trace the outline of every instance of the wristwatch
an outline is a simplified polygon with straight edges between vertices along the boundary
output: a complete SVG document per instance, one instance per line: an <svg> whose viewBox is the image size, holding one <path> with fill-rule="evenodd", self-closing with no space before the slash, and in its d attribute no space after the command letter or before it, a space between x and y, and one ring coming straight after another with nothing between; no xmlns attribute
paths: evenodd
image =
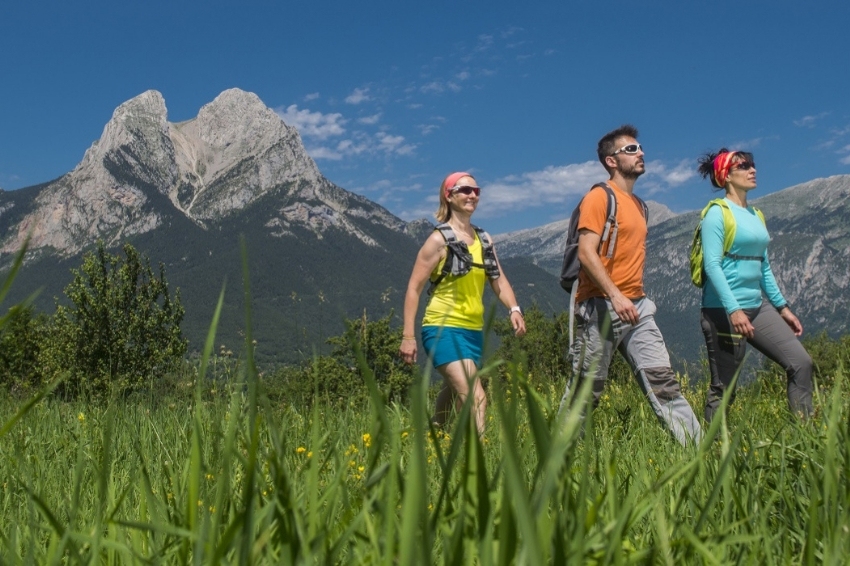
<svg viewBox="0 0 850 566"><path fill-rule="evenodd" d="M522 310L520 306L514 306L509 309L509 316L515 312L519 313L522 317L523 315Z"/></svg>

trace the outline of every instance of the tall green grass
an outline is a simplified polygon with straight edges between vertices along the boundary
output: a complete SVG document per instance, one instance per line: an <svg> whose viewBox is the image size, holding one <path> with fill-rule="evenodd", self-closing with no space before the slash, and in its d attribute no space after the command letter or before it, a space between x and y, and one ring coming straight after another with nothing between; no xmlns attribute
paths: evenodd
<svg viewBox="0 0 850 566"><path fill-rule="evenodd" d="M200 378L194 402L184 404L119 402L102 406L37 399L15 423L17 406L3 402L4 426L0 446L0 563L89 563L443 563L527 564L560 563L844 563L850 551L847 390L843 374L819 404L819 416L800 424L784 412L785 399L757 397L754 388L742 388L727 420L716 420L702 445L682 448L659 427L636 385L612 382L599 408L589 416L584 434L576 414L556 415L561 383L536 384L511 371L509 381L492 380L488 431L479 439L467 407L447 432L430 429L426 380L416 389L409 407L383 405L375 387L371 406L326 407L317 403L308 411L264 402L254 370L244 363L244 372L223 398L202 401ZM687 390L693 404L699 405L699 394Z"/></svg>
<svg viewBox="0 0 850 566"><path fill-rule="evenodd" d="M59 402L42 394L19 406L7 399L0 402L0 564L435 564L844 564L850 554L849 396L845 376L840 371L832 388L817 399L817 415L802 423L787 413L785 398L743 386L727 417L714 421L701 445L681 447L663 430L635 384L611 381L598 408L583 421L576 412L556 413L564 383L533 381L521 360L493 361L483 371L491 376L486 434L479 438L467 403L445 431L430 425L428 376L419 381L407 406L385 404L365 359L359 358L361 372L370 392L370 404L272 405L264 395L250 347L237 375L224 386L207 379L221 299L194 380L193 400L115 401L105 405ZM685 394L696 408L703 404L702 392L691 389L683 376ZM495 376L504 362L506 379ZM208 395L208 386L226 394Z"/></svg>

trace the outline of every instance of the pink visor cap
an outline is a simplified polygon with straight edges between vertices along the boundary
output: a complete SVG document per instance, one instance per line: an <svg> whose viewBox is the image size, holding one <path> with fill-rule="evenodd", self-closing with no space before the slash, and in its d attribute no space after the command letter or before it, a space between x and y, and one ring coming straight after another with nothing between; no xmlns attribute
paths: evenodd
<svg viewBox="0 0 850 566"><path fill-rule="evenodd" d="M470 177L474 179L474 176L467 172L454 172L447 176L443 182L443 187L447 198L449 196L449 192L452 187L454 187L458 180L463 177Z"/></svg>

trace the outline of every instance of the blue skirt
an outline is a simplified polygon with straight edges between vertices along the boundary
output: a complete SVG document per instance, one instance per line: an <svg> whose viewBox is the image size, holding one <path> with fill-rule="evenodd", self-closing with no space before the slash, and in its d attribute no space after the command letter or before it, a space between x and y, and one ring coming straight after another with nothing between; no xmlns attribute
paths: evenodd
<svg viewBox="0 0 850 566"><path fill-rule="evenodd" d="M480 368L483 346L483 331L451 327L429 326L423 326L421 332L423 346L435 368L456 361L467 359L473 360L476 366Z"/></svg>

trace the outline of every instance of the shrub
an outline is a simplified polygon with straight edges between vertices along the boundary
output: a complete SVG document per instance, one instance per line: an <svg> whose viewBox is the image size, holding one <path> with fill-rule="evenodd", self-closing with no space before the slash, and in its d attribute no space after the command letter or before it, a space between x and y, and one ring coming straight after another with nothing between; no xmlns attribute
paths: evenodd
<svg viewBox="0 0 850 566"><path fill-rule="evenodd" d="M42 372L38 361L48 325L48 317L43 314L35 314L32 306L15 306L10 309L0 332L0 384L11 390L13 394L30 395L42 385Z"/></svg>
<svg viewBox="0 0 850 566"><path fill-rule="evenodd" d="M177 368L188 346L179 327L184 314L178 290L171 298L165 276L164 266L160 265L158 277L154 274L148 258L141 256L129 243L123 246L124 257L107 254L103 242L99 242L95 251L85 254L80 270L72 270L74 277L64 292L72 304L68 306L59 304L49 327L47 340L39 354L49 379L67 372L68 378L62 383L62 392L72 396L84 392L98 397L111 391L121 393L152 385L154 380Z"/></svg>
<svg viewBox="0 0 850 566"><path fill-rule="evenodd" d="M403 363L397 354L401 336L400 329L392 330L390 323L393 313L374 321L369 321L365 312L361 318L345 321L346 330L344 334L330 338L326 342L333 347L330 355L318 356L299 367L288 367L280 368L264 379L264 386L270 397L292 403L311 404L317 397L333 404L343 404L353 401L363 401L369 396L358 364L357 351L361 352L368 366L372 370L386 400L400 402L406 401L409 388L413 381L416 368Z"/></svg>

